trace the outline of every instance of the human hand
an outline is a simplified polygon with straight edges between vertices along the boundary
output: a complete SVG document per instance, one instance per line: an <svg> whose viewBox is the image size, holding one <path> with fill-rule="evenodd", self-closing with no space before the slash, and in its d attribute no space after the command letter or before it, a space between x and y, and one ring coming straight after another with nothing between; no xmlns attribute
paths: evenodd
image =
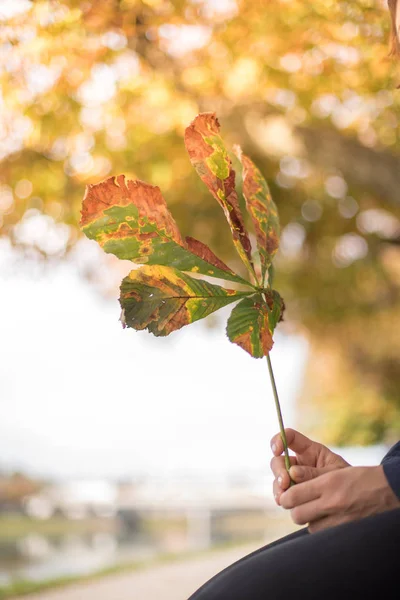
<svg viewBox="0 0 400 600"><path fill-rule="evenodd" d="M286 469L283 453L284 449L280 433L274 435L271 441L271 446L274 456L271 461L270 465L275 477L273 487L274 499L279 506L281 493L290 487L290 479L297 483L303 482L314 478L324 473L349 466L349 464L341 457L330 450L325 446L317 442L313 441L299 432L289 428L285 430L288 447L297 454L290 457L290 478Z"/></svg>
<svg viewBox="0 0 400 600"><path fill-rule="evenodd" d="M343 523L356 520L388 510L400 507L400 501L390 486L384 473L382 465L377 466L340 468L323 474L313 479L300 483L283 492L280 497L280 506L291 510L291 516L294 522L299 525L308 525L308 530L312 533Z"/></svg>

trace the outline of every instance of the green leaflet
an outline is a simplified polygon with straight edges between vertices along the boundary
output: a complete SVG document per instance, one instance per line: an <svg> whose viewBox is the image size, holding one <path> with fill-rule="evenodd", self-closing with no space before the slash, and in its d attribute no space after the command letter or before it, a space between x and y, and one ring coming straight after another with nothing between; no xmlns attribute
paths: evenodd
<svg viewBox="0 0 400 600"><path fill-rule="evenodd" d="M267 183L260 171L246 155L242 153L240 146L236 145L234 148L234 152L242 164L243 170L243 193L248 211L251 217L255 230L261 265L261 284L264 285L265 276L273 257L278 250L279 244L280 227L278 214L276 206L272 199Z"/></svg>
<svg viewBox="0 0 400 600"><path fill-rule="evenodd" d="M141 264L172 266L183 271L195 272L248 285L247 281L235 273L226 265L204 244L192 238L182 239L178 227L169 211L158 187L138 180L134 181L126 180L122 174L116 178L112 177L98 184L89 186L83 202L81 226L87 237L96 240L106 252L115 254L118 258L132 261Z"/></svg>
<svg viewBox="0 0 400 600"><path fill-rule="evenodd" d="M234 243L239 255L250 272L254 274L254 269L251 254L251 243L245 227L235 187L235 173L231 165L231 161L219 133L220 125L214 113L200 113L185 130L185 145L192 163L200 177L224 210L225 215L230 226Z"/></svg>
<svg viewBox="0 0 400 600"><path fill-rule="evenodd" d="M230 341L237 344L255 358L260 358L267 355L272 348L273 344L272 335L277 323L281 319L283 307L282 300L276 291L266 293L267 303L261 294L256 294L250 297L244 298L232 311L227 323L227 327L226 331Z"/></svg>
<svg viewBox="0 0 400 600"><path fill-rule="evenodd" d="M188 324L203 318L222 307L235 301L252 292L240 292L226 289L192 277L173 268L155 265L145 266L131 272L122 282L120 300L122 311L121 320L124 325L139 330L147 329L156 336L164 336Z"/></svg>

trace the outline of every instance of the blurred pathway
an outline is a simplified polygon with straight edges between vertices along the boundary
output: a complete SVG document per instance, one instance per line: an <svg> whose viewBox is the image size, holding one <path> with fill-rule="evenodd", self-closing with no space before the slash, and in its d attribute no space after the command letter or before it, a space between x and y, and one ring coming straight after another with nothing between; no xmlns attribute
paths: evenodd
<svg viewBox="0 0 400 600"><path fill-rule="evenodd" d="M105 577L97 581L71 585L62 589L21 597L20 600L158 600L185 600L206 581L215 574L230 564L268 542L266 539L265 543L253 544L227 550L216 551L204 556L170 563L130 573L119 574Z"/></svg>

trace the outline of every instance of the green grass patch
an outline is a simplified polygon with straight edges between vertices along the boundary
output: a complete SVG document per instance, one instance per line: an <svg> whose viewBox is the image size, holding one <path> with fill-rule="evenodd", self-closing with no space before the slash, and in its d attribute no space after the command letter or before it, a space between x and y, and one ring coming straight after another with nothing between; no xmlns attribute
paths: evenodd
<svg viewBox="0 0 400 600"><path fill-rule="evenodd" d="M146 569L163 564L171 562L195 559L223 550L243 546L253 542L256 543L262 541L259 539L239 543L237 542L227 542L216 545L209 549L203 550L191 551L183 553L170 553L162 554L152 559L118 564L102 569L90 575L81 575L60 577L37 582L24 580L16 580L5 586L0 586L0 600L5 600L67 586L76 583L89 582L93 582L105 577L123 573Z"/></svg>
<svg viewBox="0 0 400 600"><path fill-rule="evenodd" d="M93 518L78 520L72 520L61 517L56 517L46 520L38 520L23 516L15 515L9 516L0 516L0 541L11 540L17 539L33 533L45 536L59 536L67 534L82 534L102 532L114 532L117 523L112 519L107 519Z"/></svg>

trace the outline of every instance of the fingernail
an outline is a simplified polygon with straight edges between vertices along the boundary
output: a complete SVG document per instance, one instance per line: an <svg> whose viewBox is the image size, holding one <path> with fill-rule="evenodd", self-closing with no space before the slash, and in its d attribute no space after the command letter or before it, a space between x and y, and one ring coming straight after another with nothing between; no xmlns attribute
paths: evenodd
<svg viewBox="0 0 400 600"><path fill-rule="evenodd" d="M271 446L271 448L274 454L276 453L277 449L277 447L275 443L274 442Z"/></svg>
<svg viewBox="0 0 400 600"><path fill-rule="evenodd" d="M281 475L279 477L278 475L277 481L280 486L282 485L283 479Z"/></svg>

